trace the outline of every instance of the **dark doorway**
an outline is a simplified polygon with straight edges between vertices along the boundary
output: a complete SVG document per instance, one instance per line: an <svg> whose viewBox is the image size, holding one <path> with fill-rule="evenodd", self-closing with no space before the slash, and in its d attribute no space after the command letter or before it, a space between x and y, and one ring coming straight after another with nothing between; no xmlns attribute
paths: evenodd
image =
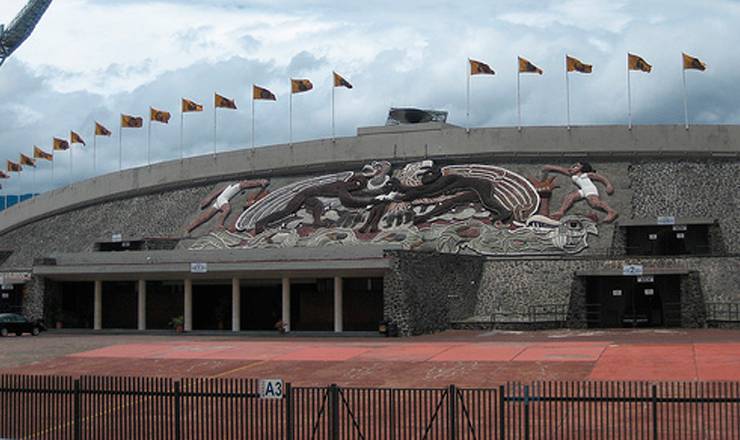
<svg viewBox="0 0 740 440"><path fill-rule="evenodd" d="M627 249L627 255L702 255L710 253L709 234L709 225L701 224L697 225L663 225L641 226L626 226Z"/></svg>
<svg viewBox="0 0 740 440"><path fill-rule="evenodd" d="M344 331L376 331L380 322L383 318L383 278L345 278L343 281L343 327Z"/></svg>
<svg viewBox="0 0 740 440"><path fill-rule="evenodd" d="M183 316L184 312L184 285L182 281L147 281L146 316L146 329L169 329L173 327L169 324L173 318Z"/></svg>
<svg viewBox="0 0 740 440"><path fill-rule="evenodd" d="M64 328L85 328L89 329L93 328L94 320L94 282L64 282L59 284L61 296L61 307L59 312L55 313L50 318L53 322L47 323L54 326L58 323Z"/></svg>
<svg viewBox="0 0 740 440"><path fill-rule="evenodd" d="M333 278L312 280L296 280L291 285L291 331L334 331L334 297Z"/></svg>
<svg viewBox="0 0 740 440"><path fill-rule="evenodd" d="M0 313L16 313L20 314L22 310L23 295L25 286L22 284L11 284L6 286L0 286Z"/></svg>
<svg viewBox="0 0 740 440"><path fill-rule="evenodd" d="M232 286L230 280L227 285L219 282L193 284L193 330L231 330L231 292Z"/></svg>
<svg viewBox="0 0 740 440"><path fill-rule="evenodd" d="M275 324L282 319L282 285L280 280L240 280L241 299L240 303L241 321L241 330L276 330Z"/></svg>
<svg viewBox="0 0 740 440"><path fill-rule="evenodd" d="M108 329L137 329L137 307L138 299L136 282L124 281L126 282L102 282L102 327Z"/></svg>
<svg viewBox="0 0 740 440"><path fill-rule="evenodd" d="M679 275L649 275L640 277L628 276L599 276L587 277L587 319L589 327L613 328L626 327L672 327L681 325L681 284Z"/></svg>

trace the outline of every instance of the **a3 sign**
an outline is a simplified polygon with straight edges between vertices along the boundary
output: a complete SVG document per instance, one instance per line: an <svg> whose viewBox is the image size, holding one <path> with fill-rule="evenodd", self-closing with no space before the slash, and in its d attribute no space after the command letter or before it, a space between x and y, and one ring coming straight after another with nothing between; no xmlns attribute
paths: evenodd
<svg viewBox="0 0 740 440"><path fill-rule="evenodd" d="M282 379L259 379L259 394L261 399L282 399L284 396L284 383Z"/></svg>

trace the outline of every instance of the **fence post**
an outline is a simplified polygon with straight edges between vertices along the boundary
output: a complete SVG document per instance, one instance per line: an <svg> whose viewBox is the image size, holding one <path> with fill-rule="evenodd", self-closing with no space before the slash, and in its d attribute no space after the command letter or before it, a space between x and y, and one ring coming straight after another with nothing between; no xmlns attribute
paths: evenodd
<svg viewBox="0 0 740 440"><path fill-rule="evenodd" d="M81 414L81 388L80 379L75 379L74 382L73 405L74 405L74 440L81 440L81 423L82 419Z"/></svg>
<svg viewBox="0 0 740 440"><path fill-rule="evenodd" d="M506 402L505 393L505 389L504 385L500 385L499 388L499 438L504 440L505 436L505 429L506 425L505 423L506 411L505 406Z"/></svg>
<svg viewBox="0 0 740 440"><path fill-rule="evenodd" d="M524 439L529 440L530 436L530 409L529 405L530 405L529 385L525 385L524 388Z"/></svg>
<svg viewBox="0 0 740 440"><path fill-rule="evenodd" d="M652 431L653 435L652 438L656 440L658 439L658 411L657 404L658 406L657 393L657 387L654 383L651 388L652 412Z"/></svg>
<svg viewBox="0 0 740 440"><path fill-rule="evenodd" d="M292 387L290 383L286 383L284 396L285 402L285 430L286 440L293 440L294 432L293 434L294 422L294 413L292 393Z"/></svg>
<svg viewBox="0 0 740 440"><path fill-rule="evenodd" d="M340 433L339 428L340 424L339 417L339 387L335 384L331 384L329 388L329 392L330 416L330 440L340 440Z"/></svg>
<svg viewBox="0 0 740 440"><path fill-rule="evenodd" d="M181 440L181 396L182 398L181 389L181 385L180 381L175 381L174 386L174 412L175 436L175 440Z"/></svg>
<svg viewBox="0 0 740 440"><path fill-rule="evenodd" d="M448 438L451 440L455 440L457 431L456 422L457 410L456 412L457 390L454 384L449 386L448 393L448 417L449 433Z"/></svg>

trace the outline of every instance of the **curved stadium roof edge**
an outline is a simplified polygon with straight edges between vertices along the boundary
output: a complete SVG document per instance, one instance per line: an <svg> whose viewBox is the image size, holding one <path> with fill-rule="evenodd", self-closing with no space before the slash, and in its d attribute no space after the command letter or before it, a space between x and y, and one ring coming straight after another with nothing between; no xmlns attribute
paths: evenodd
<svg viewBox="0 0 740 440"><path fill-rule="evenodd" d="M692 125L688 131L681 125L654 125L634 126L631 131L622 125L570 127L526 127L520 130L514 127L466 129L443 123L420 124L382 127L359 128L357 136L249 148L168 161L98 176L50 191L0 212L0 234L42 218L106 201L244 176L265 176L299 174L337 169L379 159L402 161L428 157L437 159L515 157L599 157L674 156L740 156L740 125Z"/></svg>

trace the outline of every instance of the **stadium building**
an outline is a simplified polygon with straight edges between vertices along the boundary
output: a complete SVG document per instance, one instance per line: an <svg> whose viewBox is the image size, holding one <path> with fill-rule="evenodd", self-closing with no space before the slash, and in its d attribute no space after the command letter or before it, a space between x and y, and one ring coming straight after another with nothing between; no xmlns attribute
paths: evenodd
<svg viewBox="0 0 740 440"><path fill-rule="evenodd" d="M167 329L173 318L183 316L185 330L258 331L268 330L345 332L378 330L382 321L406 336L451 328L636 327L700 327L740 322L740 235L738 183L740 176L740 126L634 126L546 127L465 129L437 121L411 123L402 117L400 125L360 128L356 136L238 150L155 164L96 177L45 193L0 212L0 308L43 319L52 327L95 329Z"/></svg>

